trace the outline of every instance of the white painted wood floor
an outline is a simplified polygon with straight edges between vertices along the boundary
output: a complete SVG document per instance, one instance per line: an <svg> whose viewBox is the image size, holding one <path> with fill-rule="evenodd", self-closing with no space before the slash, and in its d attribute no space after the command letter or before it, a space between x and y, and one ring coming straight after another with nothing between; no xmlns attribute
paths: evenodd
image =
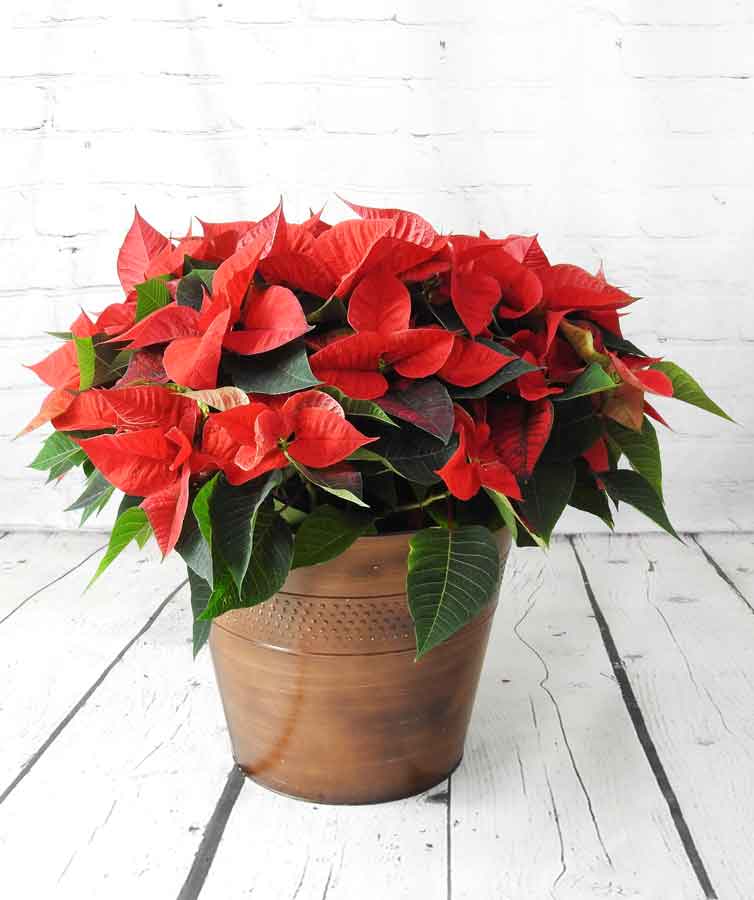
<svg viewBox="0 0 754 900"><path fill-rule="evenodd" d="M131 900L237 900L519 900L605 898L752 900L754 889L754 544L752 536L688 535L686 547L664 536L561 538L548 554L514 550L508 568L463 764L447 783L416 799L365 808L317 806L281 798L239 778L233 770L208 653L192 663L188 599L179 560L160 565L134 550L84 595L104 542L101 535L11 533L0 537L0 896L9 900Z"/></svg>

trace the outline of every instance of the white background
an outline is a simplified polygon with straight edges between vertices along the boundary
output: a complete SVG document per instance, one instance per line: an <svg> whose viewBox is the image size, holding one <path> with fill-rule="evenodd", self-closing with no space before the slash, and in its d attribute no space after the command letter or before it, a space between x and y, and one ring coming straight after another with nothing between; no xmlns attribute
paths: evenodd
<svg viewBox="0 0 754 900"><path fill-rule="evenodd" d="M445 231L484 228L494 235L537 231L551 258L595 268L603 260L609 279L643 298L624 323L627 336L688 368L740 423L737 427L670 400L658 403L676 431L663 436L668 508L677 527L696 531L754 528L752 491L754 340L752 240L754 217L754 4L745 0L625 0L494 2L490 0L246 0L128 0L3 0L0 64L0 245L2 252L0 347L1 444L0 526L73 526L77 518L59 511L81 487L75 475L55 489L43 488L44 478L24 467L37 449L38 435L11 443L9 439L34 413L45 391L21 364L35 362L55 345L42 331L67 327L80 305L94 311L120 297L115 270L116 252L136 205L163 232L184 233L193 212L208 220L256 218L273 208L282 192L291 219L330 199L330 218L343 216L333 190L360 202L415 209ZM647 522L626 509L619 527L643 530ZM601 527L574 514L563 523L565 528Z"/></svg>

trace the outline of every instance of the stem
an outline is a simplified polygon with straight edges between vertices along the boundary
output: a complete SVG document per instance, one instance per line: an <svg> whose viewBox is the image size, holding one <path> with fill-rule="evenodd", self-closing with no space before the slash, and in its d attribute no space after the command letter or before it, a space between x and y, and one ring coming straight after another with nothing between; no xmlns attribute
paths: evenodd
<svg viewBox="0 0 754 900"><path fill-rule="evenodd" d="M393 508L378 518L383 518L398 513L417 509L421 509L434 503L440 500L447 499L450 495L448 491L443 493L430 496L421 501L400 505Z"/></svg>

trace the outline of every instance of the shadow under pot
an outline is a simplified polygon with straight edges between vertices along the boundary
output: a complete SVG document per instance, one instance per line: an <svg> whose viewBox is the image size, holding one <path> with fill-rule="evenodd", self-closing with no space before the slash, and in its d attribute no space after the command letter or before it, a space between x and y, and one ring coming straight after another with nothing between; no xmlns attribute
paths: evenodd
<svg viewBox="0 0 754 900"><path fill-rule="evenodd" d="M293 570L279 593L260 606L228 612L212 622L210 646L235 760L248 777L274 791L313 802L355 804L394 800L420 793L443 781L460 763L497 600L497 590L478 615L444 643L415 663L416 644L405 592L406 568L410 533L360 538L338 558L320 565ZM504 529L497 536L501 559L500 576L510 547L510 534Z"/></svg>

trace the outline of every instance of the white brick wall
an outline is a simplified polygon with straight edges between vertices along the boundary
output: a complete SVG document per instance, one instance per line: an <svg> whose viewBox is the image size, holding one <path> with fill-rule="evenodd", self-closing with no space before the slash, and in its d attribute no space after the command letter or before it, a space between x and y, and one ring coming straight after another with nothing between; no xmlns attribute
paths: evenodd
<svg viewBox="0 0 754 900"><path fill-rule="evenodd" d="M664 437L667 492L673 518L682 529L753 529L754 373L753 255L754 221L754 5L748 0L593 0L588 4L541 0L513 4L480 0L210 0L104 2L100 0L4 0L0 14L3 50L0 54L0 247L2 251L0 354L2 473L0 480L0 526L71 526L74 518L58 511L80 486L64 483L50 492L25 465L35 451L36 437L9 442L44 393L21 364L36 361L53 344L39 334L66 326L79 305L96 311L118 295L114 257L134 204L161 229L182 232L194 211L206 219L231 219L272 209L281 191L291 215L302 215L338 191L359 201L416 208L446 230L538 231L551 256L594 267L603 259L610 277L646 299L631 314L631 336L691 369L742 423L732 427L678 404L662 405L678 432ZM630 513L620 519L626 529L644 528L644 521ZM578 528L585 520L571 515L565 527Z"/></svg>

